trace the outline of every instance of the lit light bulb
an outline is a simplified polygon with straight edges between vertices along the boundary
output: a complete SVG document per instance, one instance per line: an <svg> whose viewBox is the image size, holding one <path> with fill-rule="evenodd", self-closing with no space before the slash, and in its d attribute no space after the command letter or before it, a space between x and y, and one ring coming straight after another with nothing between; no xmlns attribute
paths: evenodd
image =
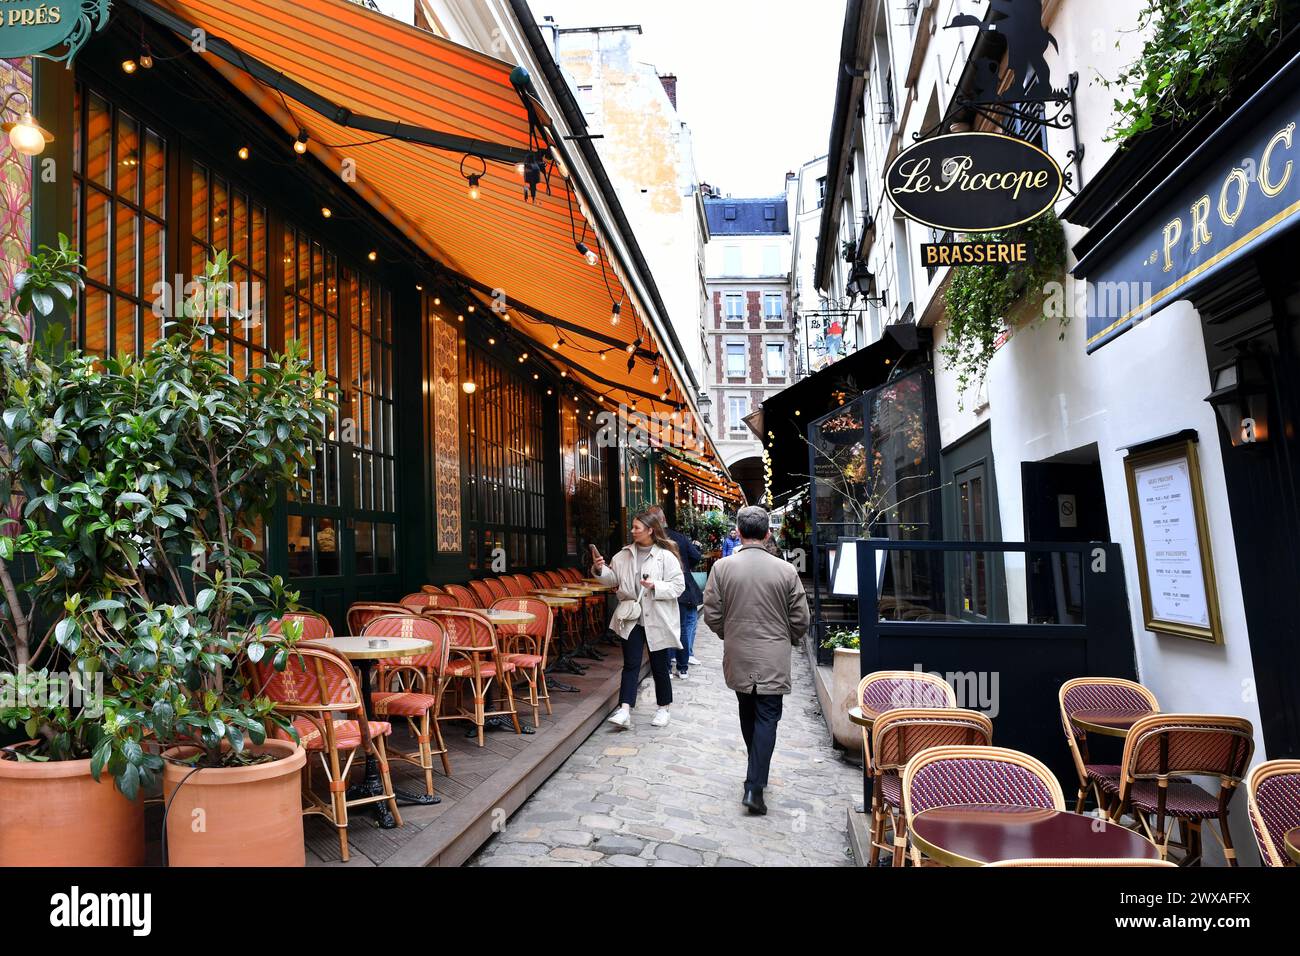
<svg viewBox="0 0 1300 956"><path fill-rule="evenodd" d="M322 216L327 219L332 217L332 210L328 207L322 207L321 212Z"/></svg>
<svg viewBox="0 0 1300 956"><path fill-rule="evenodd" d="M652 384L658 384L660 377L659 369L657 365L654 368L652 376Z"/></svg>
<svg viewBox="0 0 1300 956"><path fill-rule="evenodd" d="M472 200L478 200L482 194L479 186L480 175L470 175L468 178L468 197Z"/></svg>
<svg viewBox="0 0 1300 956"><path fill-rule="evenodd" d="M625 348L626 352L630 355L634 354L636 349L636 345L630 342Z"/></svg>
<svg viewBox="0 0 1300 956"><path fill-rule="evenodd" d="M297 154L302 155L307 152L307 146L309 135L305 129L301 129L294 141L293 145L293 149Z"/></svg>
<svg viewBox="0 0 1300 956"><path fill-rule="evenodd" d="M578 242L576 246L577 251L584 257L588 265L595 266L599 263L599 259L598 254L584 243Z"/></svg>
<svg viewBox="0 0 1300 956"><path fill-rule="evenodd" d="M612 326L616 326L619 324L621 315L621 303L613 303L610 321Z"/></svg>
<svg viewBox="0 0 1300 956"><path fill-rule="evenodd" d="M121 62L121 68L123 72L129 75L135 73L137 68L137 64L135 60L129 58Z"/></svg>
<svg viewBox="0 0 1300 956"><path fill-rule="evenodd" d="M237 155L242 160L247 160L251 154L248 146L243 146L239 148Z"/></svg>
<svg viewBox="0 0 1300 956"><path fill-rule="evenodd" d="M373 250L369 252L367 257L369 261L373 262L377 260L377 251Z"/></svg>
<svg viewBox="0 0 1300 956"><path fill-rule="evenodd" d="M7 132L11 146L22 155L33 156L40 154L48 143L53 141L53 136L36 123L31 111L23 113L17 122L7 122L0 124L0 128Z"/></svg>
<svg viewBox="0 0 1300 956"><path fill-rule="evenodd" d="M476 383L471 380L466 380L462 385L462 390L467 394L473 394L476 390Z"/></svg>
<svg viewBox="0 0 1300 956"><path fill-rule="evenodd" d="M467 307L467 311L470 313L474 313L476 309L475 305L471 303Z"/></svg>
<svg viewBox="0 0 1300 956"><path fill-rule="evenodd" d="M154 64L150 49L147 44L144 44L143 49L138 59L139 66L143 69L151 69Z"/></svg>

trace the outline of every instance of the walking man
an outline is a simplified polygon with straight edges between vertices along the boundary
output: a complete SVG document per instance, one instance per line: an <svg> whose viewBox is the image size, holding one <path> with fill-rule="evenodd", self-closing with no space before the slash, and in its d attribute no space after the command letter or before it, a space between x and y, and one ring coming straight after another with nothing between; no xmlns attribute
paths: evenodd
<svg viewBox="0 0 1300 956"><path fill-rule="evenodd" d="M782 711L783 696L791 692L791 647L804 636L810 624L809 604L794 566L769 552L763 545L770 533L768 512L759 506L742 507L736 516L741 546L732 556L719 560L712 569L704 592L703 621L724 641L724 681L737 695L741 728L749 756L742 802L752 814L766 814L763 795Z"/></svg>
<svg viewBox="0 0 1300 956"><path fill-rule="evenodd" d="M663 508L657 505L647 509L663 523L666 534L676 545L683 569L685 589L678 598L679 612L681 629L680 634L681 647L670 655L670 662L674 665L673 676L683 680L689 680L689 666L698 663L693 654L693 644L697 627L698 609L702 599L702 591L693 574L694 569L702 556L700 552L685 534L668 526Z"/></svg>

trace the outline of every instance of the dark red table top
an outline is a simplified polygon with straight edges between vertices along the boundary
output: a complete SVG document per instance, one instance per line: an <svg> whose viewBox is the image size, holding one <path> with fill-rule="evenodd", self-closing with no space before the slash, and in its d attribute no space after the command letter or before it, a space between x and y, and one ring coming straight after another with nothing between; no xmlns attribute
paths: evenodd
<svg viewBox="0 0 1300 956"><path fill-rule="evenodd" d="M912 838L925 855L939 862L956 866L972 866L1001 860L1033 858L1160 858L1156 846L1139 834L1115 824L1109 824L1090 816L1060 811L999 806L970 805L928 809L913 819Z"/></svg>

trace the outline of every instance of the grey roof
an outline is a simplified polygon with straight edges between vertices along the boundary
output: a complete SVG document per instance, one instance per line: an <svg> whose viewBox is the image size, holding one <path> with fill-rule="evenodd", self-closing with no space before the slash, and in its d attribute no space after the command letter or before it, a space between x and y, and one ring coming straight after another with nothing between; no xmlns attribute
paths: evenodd
<svg viewBox="0 0 1300 956"><path fill-rule="evenodd" d="M789 234L788 212L785 195L765 198L712 198L704 200L706 216L711 235L771 235Z"/></svg>

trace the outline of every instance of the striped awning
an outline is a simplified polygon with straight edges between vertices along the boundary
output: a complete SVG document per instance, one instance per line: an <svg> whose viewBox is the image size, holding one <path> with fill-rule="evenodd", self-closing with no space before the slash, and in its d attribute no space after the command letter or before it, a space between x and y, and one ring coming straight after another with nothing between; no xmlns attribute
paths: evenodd
<svg viewBox="0 0 1300 956"><path fill-rule="evenodd" d="M514 66L344 0L126 0L143 12L156 6L208 35L207 61L286 132L286 146L305 129L309 153L356 190L356 194L441 265L464 278L485 307L503 303L511 325L539 345L539 352L613 407L637 399L640 410L670 414L679 404L689 415L694 406L686 376L661 351L665 330L650 328L604 240L587 214L583 186L575 187L559 164L548 163L549 179L532 202L525 199L525 182L513 162L431 147L402 135L389 137L353 128L348 119L360 115L502 147L501 153L549 151L553 137L537 103L533 118L511 76ZM313 110L286 96L266 75L263 66L349 112L346 116ZM239 51L235 61L212 53L214 38ZM477 199L470 198L466 174L482 172ZM599 254L594 266L576 248L578 241ZM631 371L626 346L641 338ZM717 461L707 435L703 447L689 446ZM614 302L622 307L617 326L610 321Z"/></svg>

